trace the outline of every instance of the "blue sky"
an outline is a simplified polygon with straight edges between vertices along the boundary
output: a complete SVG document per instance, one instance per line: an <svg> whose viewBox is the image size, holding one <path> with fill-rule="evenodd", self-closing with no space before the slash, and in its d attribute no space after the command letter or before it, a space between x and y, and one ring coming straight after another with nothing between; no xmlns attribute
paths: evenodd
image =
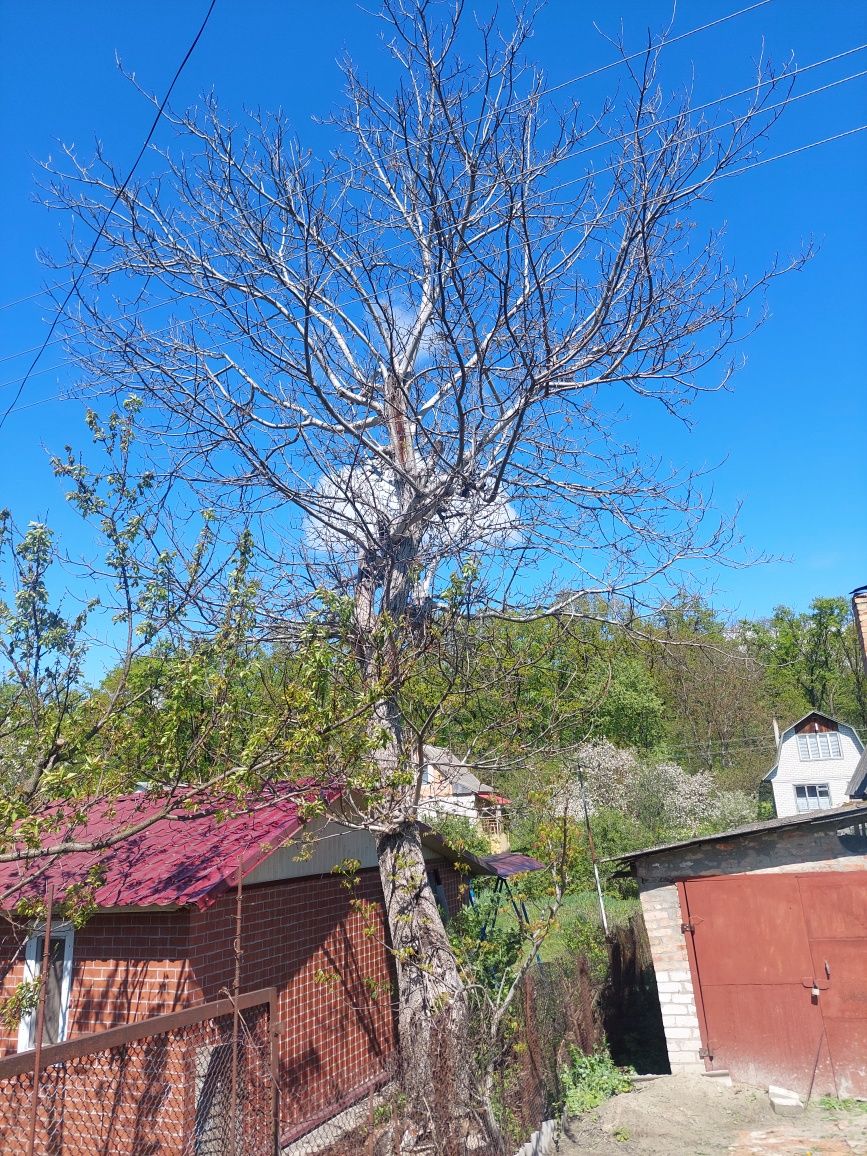
<svg viewBox="0 0 867 1156"><path fill-rule="evenodd" d="M740 526L747 551L782 556L788 561L713 574L716 603L742 615L767 615L778 602L804 609L813 596L845 592L867 580L867 520L863 512L867 479L865 362L867 345L867 137L867 132L761 168L719 185L707 219L728 225L727 249L739 269L753 273L776 254L790 255L813 237L819 254L803 272L773 285L769 299L771 318L742 349L748 360L729 393L702 398L694 405L692 430L644 408L630 431L644 449L693 468L722 462L714 478L715 502L726 510L743 501ZM115 68L115 53L146 87L163 92L205 13L205 0L76 3L0 0L0 111L4 156L0 201L0 401L5 409L30 359L19 352L39 344L51 319L45 298L27 299L52 278L38 263L37 250L58 248L68 224L32 202L39 161L56 152L58 138L84 150L98 136L121 170L130 165L150 125L152 110ZM282 107L312 148L327 146L327 133L310 120L337 104L341 82L335 60L347 49L377 83L387 84L375 21L351 1L218 0L214 15L175 92L174 105L184 107L212 88L229 109ZM694 81L698 102L747 86L761 46L778 63L793 53L801 66L867 42L867 5L844 0L773 0L760 8L667 49L664 78L674 85ZM49 347L0 436L0 500L21 520L46 517L65 529L62 494L48 467L46 451L86 442L79 403L58 397L75 380L59 346ZM671 5L648 0L551 0L539 19L531 53L554 85L610 62L614 51L593 26L615 35L621 24L628 45L636 49L671 16ZM867 76L795 103L775 130L767 152L777 154L867 122ZM674 32L687 30L746 6L737 0L680 4ZM795 91L804 91L867 69L867 50L809 73ZM592 109L617 88L617 68L563 90Z"/></svg>

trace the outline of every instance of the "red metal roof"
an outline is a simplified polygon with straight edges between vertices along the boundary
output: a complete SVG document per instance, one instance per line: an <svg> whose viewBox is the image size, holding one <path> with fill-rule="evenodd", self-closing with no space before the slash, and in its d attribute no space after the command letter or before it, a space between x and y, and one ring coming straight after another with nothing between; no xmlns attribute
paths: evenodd
<svg viewBox="0 0 867 1156"><path fill-rule="evenodd" d="M23 897L44 897L48 883L53 883L58 900L72 884L84 880L90 868L102 862L106 877L93 896L98 907L194 906L203 909L236 882L239 864L245 876L301 828L295 799L275 794L273 802L260 802L241 811L242 803L221 801L205 802L192 811L180 809L107 849L95 852L75 852L56 857L0 864L0 895L20 881L21 886L1 904L9 910ZM166 800L142 792L86 805L86 822L60 828L43 839L46 847L65 839L83 841L101 838L147 819L164 808ZM230 807L230 817L222 817Z"/></svg>
<svg viewBox="0 0 867 1156"><path fill-rule="evenodd" d="M504 879L520 873L536 871L544 869L544 864L529 856L515 852L504 852L481 859L482 864L487 868L489 873Z"/></svg>
<svg viewBox="0 0 867 1156"><path fill-rule="evenodd" d="M477 792L478 798L482 799L483 801L497 805L504 806L510 805L511 801L510 798L491 792Z"/></svg>

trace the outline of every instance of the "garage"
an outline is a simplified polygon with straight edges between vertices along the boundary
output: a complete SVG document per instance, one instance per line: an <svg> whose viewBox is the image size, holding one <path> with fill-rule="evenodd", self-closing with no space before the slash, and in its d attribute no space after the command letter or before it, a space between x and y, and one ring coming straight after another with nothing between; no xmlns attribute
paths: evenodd
<svg viewBox="0 0 867 1156"><path fill-rule="evenodd" d="M638 852L624 858L637 878L657 980L671 1071L728 1071L734 1080L763 1087L778 1083L803 1095L867 1096L867 807L861 803L822 812L797 816Z"/></svg>

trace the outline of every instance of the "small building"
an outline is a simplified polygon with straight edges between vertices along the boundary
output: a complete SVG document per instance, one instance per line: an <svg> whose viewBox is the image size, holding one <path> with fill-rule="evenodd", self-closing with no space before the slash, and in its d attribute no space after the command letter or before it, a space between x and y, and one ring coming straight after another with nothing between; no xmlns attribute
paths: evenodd
<svg viewBox="0 0 867 1156"><path fill-rule="evenodd" d="M863 797L863 788L859 791L862 775L855 782L855 775L864 747L854 728L817 711L812 711L783 731L779 738L776 763L763 779L772 785L776 814L780 818L801 813L840 806L853 797Z"/></svg>
<svg viewBox="0 0 867 1156"><path fill-rule="evenodd" d="M852 803L835 809L821 809L627 854L618 858L636 876L657 982L671 1072L728 1070L735 1080L758 1086L781 1085L803 1094L867 1098L867 803Z"/></svg>
<svg viewBox="0 0 867 1156"><path fill-rule="evenodd" d="M472 768L445 749L427 744L424 748L425 762L422 773L420 812L421 817L430 819L438 815L450 815L466 819L486 836L494 852L506 852L509 847L504 818L504 808L509 805L510 799L496 792L492 786L482 781Z"/></svg>
<svg viewBox="0 0 867 1156"><path fill-rule="evenodd" d="M274 989L280 1029L277 1066L283 1139L288 1142L383 1081L396 1043L393 963L389 953L375 843L371 835L322 818L303 823L294 797L277 793L226 817L226 801L162 817L108 849L0 865L0 895L6 896L0 916L0 1000L11 995L22 981L39 976L45 929L13 915L14 905L23 897L42 898L51 884L58 903L72 886L85 885L97 862L101 866L91 897L94 911L79 928L56 920L51 931L44 1043L52 1044L217 1000L233 989L238 882L241 878L240 993ZM146 823L165 805L163 800L143 792L91 805L75 833L83 842ZM463 902L461 881L449 850L434 833L422 836L429 877L440 905L453 912ZM0 1057L35 1046L35 1013L30 1009L14 1030L0 1026ZM497 862L460 855L471 874L498 874ZM354 860L354 888L334 867Z"/></svg>

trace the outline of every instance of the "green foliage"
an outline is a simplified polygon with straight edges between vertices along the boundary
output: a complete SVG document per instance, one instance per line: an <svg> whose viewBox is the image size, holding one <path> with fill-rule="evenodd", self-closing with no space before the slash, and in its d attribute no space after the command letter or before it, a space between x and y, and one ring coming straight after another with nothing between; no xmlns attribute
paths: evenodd
<svg viewBox="0 0 867 1156"><path fill-rule="evenodd" d="M770 618L761 622L743 624L752 651L764 665L769 696L775 713L789 723L814 708L857 726L867 727L867 678L861 661L857 632L848 600L843 597L818 597L812 601L808 612L798 614L787 606L778 606Z"/></svg>
<svg viewBox="0 0 867 1156"><path fill-rule="evenodd" d="M491 852L491 843L484 833L465 816L442 813L425 819L429 826L442 837L447 846L459 854L466 853L480 857L490 856Z"/></svg>
<svg viewBox="0 0 867 1156"><path fill-rule="evenodd" d="M582 912L577 912L564 918L562 927L561 936L566 951L574 957L583 957L587 962L591 978L601 985L608 973L609 961L606 938L599 917L588 916Z"/></svg>
<svg viewBox="0 0 867 1156"><path fill-rule="evenodd" d="M565 1108L570 1115L575 1116L590 1111L612 1096L632 1091L635 1073L633 1069L617 1067L613 1062L606 1048L600 1048L588 1055L583 1054L573 1045L569 1045L570 1063L560 1072Z"/></svg>
<svg viewBox="0 0 867 1156"><path fill-rule="evenodd" d="M593 714L591 732L593 736L603 737L619 746L648 750L657 747L665 739L667 731L667 708L647 667L636 657L618 656L612 664L610 685Z"/></svg>
<svg viewBox="0 0 867 1156"><path fill-rule="evenodd" d="M459 966L470 987L478 987L496 1000L510 984L527 945L527 927L512 920L494 919L497 902L491 887L483 884L476 884L475 903L464 905L452 918L446 927Z"/></svg>
<svg viewBox="0 0 867 1156"><path fill-rule="evenodd" d="M21 1020L37 1008L39 997L40 982L38 978L20 981L11 994L0 1002L0 1021L9 1032L16 1031Z"/></svg>
<svg viewBox="0 0 867 1156"><path fill-rule="evenodd" d="M830 1113L853 1112L863 1113L867 1112L867 1101L852 1099L854 1098L839 1098L826 1095L820 1098L819 1103L821 1108Z"/></svg>

